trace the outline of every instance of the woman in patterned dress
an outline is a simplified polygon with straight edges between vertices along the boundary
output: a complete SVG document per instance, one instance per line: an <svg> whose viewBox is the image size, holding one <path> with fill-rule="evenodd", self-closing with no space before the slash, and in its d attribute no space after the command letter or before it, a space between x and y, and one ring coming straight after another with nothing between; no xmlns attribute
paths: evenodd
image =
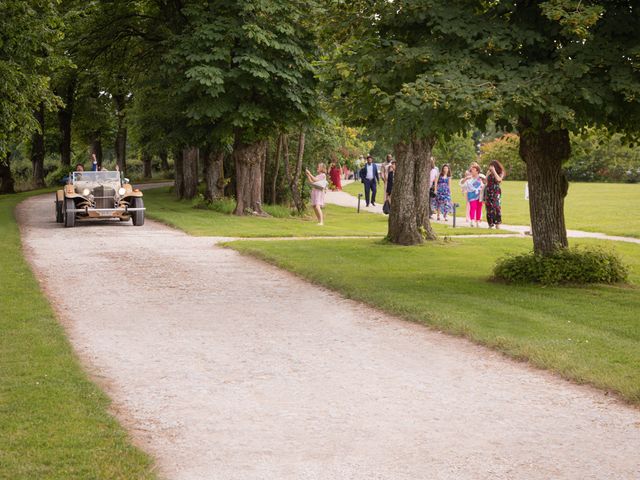
<svg viewBox="0 0 640 480"><path fill-rule="evenodd" d="M446 164L442 166L437 182L436 203L437 220L440 221L440 215L442 214L445 221L447 220L447 214L452 210L451 199L451 191L450 187L451 183L451 173L449 165Z"/></svg>
<svg viewBox="0 0 640 480"><path fill-rule="evenodd" d="M501 189L500 185L506 174L506 172L502 164L498 161L494 160L490 164L486 180L485 200L486 216L489 228L496 227L494 228L499 229L502 222L501 211Z"/></svg>

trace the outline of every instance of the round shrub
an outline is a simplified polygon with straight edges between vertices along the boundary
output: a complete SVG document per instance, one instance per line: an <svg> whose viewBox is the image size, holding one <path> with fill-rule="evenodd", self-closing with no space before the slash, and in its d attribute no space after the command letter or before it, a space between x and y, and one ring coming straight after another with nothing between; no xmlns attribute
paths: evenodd
<svg viewBox="0 0 640 480"><path fill-rule="evenodd" d="M547 256L537 255L533 252L499 259L494 268L493 276L495 280L511 283L534 283L546 285L569 284L610 283L626 282L628 275L628 268L616 253L595 247L575 247L564 249L560 249L552 255Z"/></svg>

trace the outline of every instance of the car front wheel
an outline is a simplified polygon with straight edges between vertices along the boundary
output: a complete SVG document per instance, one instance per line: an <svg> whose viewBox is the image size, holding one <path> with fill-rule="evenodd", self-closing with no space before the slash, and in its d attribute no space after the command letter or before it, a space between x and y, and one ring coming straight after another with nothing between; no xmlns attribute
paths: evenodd
<svg viewBox="0 0 640 480"><path fill-rule="evenodd" d="M64 216L64 227L74 227L75 225L76 216L75 212L69 210L75 210L75 202L71 199L65 199Z"/></svg>
<svg viewBox="0 0 640 480"><path fill-rule="evenodd" d="M145 215L145 210L135 211L131 212L133 224L135 226L140 226L144 225ZM144 208L144 203L142 198L138 197L134 197L131 202L131 208Z"/></svg>

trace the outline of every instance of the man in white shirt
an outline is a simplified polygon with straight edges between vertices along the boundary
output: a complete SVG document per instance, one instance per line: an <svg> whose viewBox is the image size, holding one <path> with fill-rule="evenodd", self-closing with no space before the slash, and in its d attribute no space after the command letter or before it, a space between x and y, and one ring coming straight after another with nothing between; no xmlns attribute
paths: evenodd
<svg viewBox="0 0 640 480"><path fill-rule="evenodd" d="M372 205L375 206L375 200L377 188L377 184L379 181L379 175L377 167L373 162L373 158L370 154L367 158L366 163L359 173L360 178L364 185L366 206Z"/></svg>

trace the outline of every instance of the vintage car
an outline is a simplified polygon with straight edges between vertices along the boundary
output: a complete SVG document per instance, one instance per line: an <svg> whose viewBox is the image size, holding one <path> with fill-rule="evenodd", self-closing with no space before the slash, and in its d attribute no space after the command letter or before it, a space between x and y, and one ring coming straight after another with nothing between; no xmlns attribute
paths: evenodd
<svg viewBox="0 0 640 480"><path fill-rule="evenodd" d="M63 223L65 227L74 227L77 220L88 219L94 219L117 218L121 221L133 220L133 225L140 226L144 225L144 208L142 191L133 188L119 171L76 171L69 175L68 183L62 189L57 191L55 203L56 211L56 222Z"/></svg>

